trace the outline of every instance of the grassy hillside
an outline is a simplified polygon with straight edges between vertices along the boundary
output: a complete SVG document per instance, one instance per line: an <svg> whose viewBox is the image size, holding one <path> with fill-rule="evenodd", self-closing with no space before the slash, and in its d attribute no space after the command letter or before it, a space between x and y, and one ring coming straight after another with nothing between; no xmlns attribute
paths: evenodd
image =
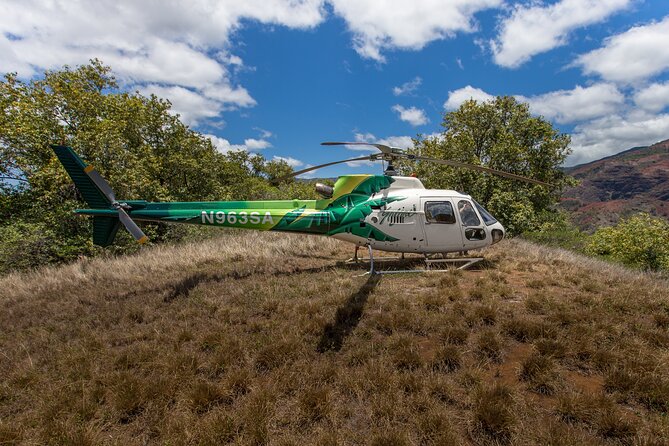
<svg viewBox="0 0 669 446"><path fill-rule="evenodd" d="M0 278L0 444L277 444L370 444L374 445L463 444L666 444L669 438L669 285L659 278L517 240L505 241L486 252L487 268L477 271L364 278L337 261L351 255L350 246L328 239L231 231L205 243L173 247L152 247L128 258L83 260L71 265Z"/></svg>

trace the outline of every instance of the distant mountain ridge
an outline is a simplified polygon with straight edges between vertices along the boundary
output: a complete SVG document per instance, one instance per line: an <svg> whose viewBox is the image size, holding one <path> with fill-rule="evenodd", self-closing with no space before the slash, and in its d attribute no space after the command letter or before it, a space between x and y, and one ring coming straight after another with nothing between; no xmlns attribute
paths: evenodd
<svg viewBox="0 0 669 446"><path fill-rule="evenodd" d="M560 207L570 213L575 224L584 229L593 229L600 226L614 224L622 217L643 211L669 219L669 139L649 146L633 148L596 161L567 168L564 170L581 182L578 186L567 189L563 194Z"/></svg>

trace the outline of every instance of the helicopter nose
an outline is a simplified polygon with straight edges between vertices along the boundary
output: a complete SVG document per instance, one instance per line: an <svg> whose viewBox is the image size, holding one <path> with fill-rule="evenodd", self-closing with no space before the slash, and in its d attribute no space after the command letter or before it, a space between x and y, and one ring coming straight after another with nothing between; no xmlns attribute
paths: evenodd
<svg viewBox="0 0 669 446"><path fill-rule="evenodd" d="M497 223L493 225L493 227L491 231L492 240L492 244L498 243L500 241L504 238L505 234L505 230L503 226L498 222Z"/></svg>

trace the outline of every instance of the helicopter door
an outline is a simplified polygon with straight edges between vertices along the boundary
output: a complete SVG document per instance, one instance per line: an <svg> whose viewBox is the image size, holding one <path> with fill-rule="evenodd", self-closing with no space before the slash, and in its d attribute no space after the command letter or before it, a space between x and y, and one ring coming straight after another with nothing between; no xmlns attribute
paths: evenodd
<svg viewBox="0 0 669 446"><path fill-rule="evenodd" d="M463 243L461 226L457 223L454 207L450 199L441 198L428 198L422 199L423 210L425 217L424 224L427 246L428 250L432 252L452 252L462 250Z"/></svg>
<svg viewBox="0 0 669 446"><path fill-rule="evenodd" d="M468 200L462 199L458 201L458 211L462 225L462 233L465 250L481 248L488 245L486 229L474 208L472 202Z"/></svg>

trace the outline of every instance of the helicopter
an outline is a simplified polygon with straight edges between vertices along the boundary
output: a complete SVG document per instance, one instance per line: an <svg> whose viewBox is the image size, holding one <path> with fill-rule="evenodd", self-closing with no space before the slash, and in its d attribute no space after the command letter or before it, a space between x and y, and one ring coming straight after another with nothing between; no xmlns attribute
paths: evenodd
<svg viewBox="0 0 669 446"><path fill-rule="evenodd" d="M309 200L223 201L217 202L150 202L143 200L118 200L109 184L92 165L85 163L69 146L53 145L53 150L90 208L73 210L78 214L93 216L93 243L102 247L112 244L122 224L140 244L149 240L135 221L178 223L323 235L355 244L354 260L358 260L358 249L363 246L369 249L370 273L375 273L373 250L401 253L420 253L427 259L433 254L463 253L484 248L501 241L506 234L503 225L469 195L452 190L426 189L418 178L397 175L392 163L398 160L425 161L474 170L544 186L552 186L542 181L481 166L450 160L431 158L409 153L403 149L382 144L359 142L323 142L324 146L345 145L364 145L373 147L379 151L366 156L336 161L309 167L278 179L279 181L325 167L355 161L386 161L387 165L383 175L361 174L339 176L333 186L318 183L314 186L321 199ZM482 258L468 259L467 266Z"/></svg>

